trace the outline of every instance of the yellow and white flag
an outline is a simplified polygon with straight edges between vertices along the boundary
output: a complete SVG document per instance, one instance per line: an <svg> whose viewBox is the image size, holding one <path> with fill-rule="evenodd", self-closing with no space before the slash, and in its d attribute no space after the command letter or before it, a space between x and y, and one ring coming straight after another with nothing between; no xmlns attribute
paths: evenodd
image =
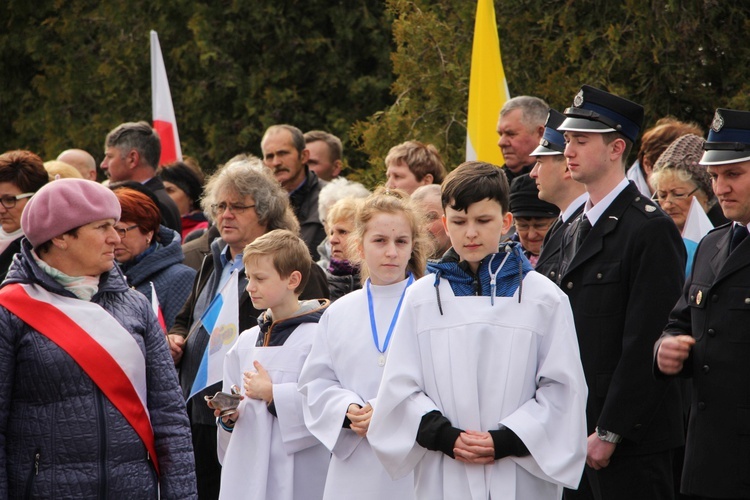
<svg viewBox="0 0 750 500"><path fill-rule="evenodd" d="M496 129L499 112L502 106L510 97L501 58L499 41L493 0L478 0L473 43L469 95L467 130L466 160L477 160L499 165L504 165L502 154L497 144L498 140Z"/></svg>

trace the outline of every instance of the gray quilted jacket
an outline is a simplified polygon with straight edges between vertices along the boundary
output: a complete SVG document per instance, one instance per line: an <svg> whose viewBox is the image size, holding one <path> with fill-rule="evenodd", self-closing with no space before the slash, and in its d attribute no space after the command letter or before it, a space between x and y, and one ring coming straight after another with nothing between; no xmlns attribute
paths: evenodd
<svg viewBox="0 0 750 500"><path fill-rule="evenodd" d="M99 290L91 301L101 306L131 333L145 354L148 390L147 403L153 428L161 475L158 481L145 447L131 426L71 357L46 337L31 328L4 308L0 306L0 498L68 498L85 499L123 498L156 499L159 485L162 499L197 499L193 455L189 426L184 403L166 342L147 301L141 294L128 287L117 268L101 277ZM4 283L35 283L58 295L72 296L39 268L31 257L29 243L24 239L21 253L17 254Z"/></svg>

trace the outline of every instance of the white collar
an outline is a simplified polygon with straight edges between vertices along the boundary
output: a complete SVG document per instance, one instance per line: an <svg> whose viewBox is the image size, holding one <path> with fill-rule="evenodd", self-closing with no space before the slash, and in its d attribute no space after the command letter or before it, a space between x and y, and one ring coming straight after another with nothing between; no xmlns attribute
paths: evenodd
<svg viewBox="0 0 750 500"><path fill-rule="evenodd" d="M612 190L595 205L591 206L590 198L584 207L584 213L593 227L601 216L616 198L629 184L629 180L624 177Z"/></svg>
<svg viewBox="0 0 750 500"><path fill-rule="evenodd" d="M588 201L589 197L588 193L584 192L571 203L568 206L565 210L561 212L561 220L564 222L570 219L574 212Z"/></svg>

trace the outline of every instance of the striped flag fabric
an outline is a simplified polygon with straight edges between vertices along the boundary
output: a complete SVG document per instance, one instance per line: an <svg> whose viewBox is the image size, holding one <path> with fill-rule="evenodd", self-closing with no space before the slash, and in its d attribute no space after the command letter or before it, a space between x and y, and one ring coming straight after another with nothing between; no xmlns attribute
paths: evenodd
<svg viewBox="0 0 750 500"><path fill-rule="evenodd" d="M467 127L466 161L476 160L491 163L499 166L504 164L503 156L497 144L498 140L496 130L499 113L502 106L510 97L501 57L494 5L492 0L478 0L476 13L471 65Z"/></svg>
<svg viewBox="0 0 750 500"><path fill-rule="evenodd" d="M210 336L209 342L203 355L190 395L191 397L209 386L222 381L224 359L226 354L236 341L239 334L239 310L238 279L239 271L235 270L200 318L200 321Z"/></svg>
<svg viewBox="0 0 750 500"><path fill-rule="evenodd" d="M158 320L159 324L166 335L167 333L167 329L162 310L153 282L150 282L151 292L151 303L153 311Z"/></svg>
<svg viewBox="0 0 750 500"><path fill-rule="evenodd" d="M152 95L153 126L160 138L161 144L161 154L159 166L177 161L182 161L182 155L173 104L165 67L157 32L152 30L150 34L150 46Z"/></svg>
<svg viewBox="0 0 750 500"><path fill-rule="evenodd" d="M683 229L682 234L683 239L688 255L686 269L686 275L689 275L693 263L693 259L698 245L701 239L714 227L707 215L695 196L693 196Z"/></svg>

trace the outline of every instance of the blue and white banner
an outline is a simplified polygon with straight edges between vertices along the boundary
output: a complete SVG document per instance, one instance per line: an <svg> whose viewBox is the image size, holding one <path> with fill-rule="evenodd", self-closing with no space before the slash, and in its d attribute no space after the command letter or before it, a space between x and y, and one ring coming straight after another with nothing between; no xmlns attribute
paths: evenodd
<svg viewBox="0 0 750 500"><path fill-rule="evenodd" d="M714 227L707 215L695 196L693 196L688 214L683 228L682 235L687 252L687 259L686 274L687 276L692 268L693 260L699 241Z"/></svg>
<svg viewBox="0 0 750 500"><path fill-rule="evenodd" d="M238 276L239 271L235 270L211 303L200 319L200 321L210 336L209 342L203 355L190 395L190 398L210 385L223 381L223 366L225 355L237 340L239 332Z"/></svg>

